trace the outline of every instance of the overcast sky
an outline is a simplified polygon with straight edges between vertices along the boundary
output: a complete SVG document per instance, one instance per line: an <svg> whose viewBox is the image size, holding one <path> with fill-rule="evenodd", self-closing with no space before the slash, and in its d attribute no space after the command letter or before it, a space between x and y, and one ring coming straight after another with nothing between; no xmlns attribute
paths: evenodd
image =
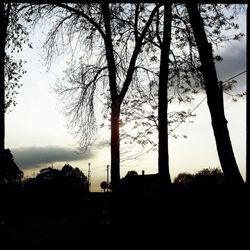
<svg viewBox="0 0 250 250"><path fill-rule="evenodd" d="M31 37L34 49L25 48L21 55L27 62L25 66L27 72L21 80L23 85L17 97L18 105L6 114L6 148L10 148L19 167L28 175L35 173L42 167L54 166L61 167L66 163L70 163L74 167L79 167L87 175L88 163L91 163L91 176L92 190L100 190L100 182L106 179L106 167L110 162L110 150L99 142L93 146L84 154L77 153L77 141L66 128L66 120L61 111L62 107L56 98L53 88L57 78L62 75L62 68L65 64L65 58L59 57L53 62L50 71L46 72L46 66L41 58L41 37L34 33ZM220 165L217 153L207 105L205 100L195 112L197 116L193 119L194 123L189 123L190 117L174 131L180 135L187 135L187 139L181 138L177 139L170 137L169 141L170 147L170 170L172 179L180 172L188 172L193 173L207 167L219 167ZM226 116L236 159L243 177L245 179L246 157L246 102L245 97L233 102L231 97L224 94ZM223 81L241 72L246 70L246 39L244 38L240 41L232 41L218 51L224 60L217 65L219 80ZM143 169L147 173L157 173L157 151L147 154L138 160L122 163L121 172L122 177L130 170L135 170L140 173ZM235 79L239 81L231 93L240 93L246 90L246 73ZM204 94L198 94L195 101L191 104L185 104L185 108L174 103L169 109L192 109L204 98ZM240 19L241 24L240 28L245 33L246 20L244 16Z"/></svg>

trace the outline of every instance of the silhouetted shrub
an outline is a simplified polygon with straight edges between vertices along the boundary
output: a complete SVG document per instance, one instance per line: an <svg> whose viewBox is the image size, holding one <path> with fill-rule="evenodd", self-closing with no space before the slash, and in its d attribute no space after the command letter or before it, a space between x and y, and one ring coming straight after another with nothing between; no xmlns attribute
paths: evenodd
<svg viewBox="0 0 250 250"><path fill-rule="evenodd" d="M173 182L174 184L179 185L183 187L188 187L193 181L194 177L195 176L189 173L181 173L176 177L175 178Z"/></svg>

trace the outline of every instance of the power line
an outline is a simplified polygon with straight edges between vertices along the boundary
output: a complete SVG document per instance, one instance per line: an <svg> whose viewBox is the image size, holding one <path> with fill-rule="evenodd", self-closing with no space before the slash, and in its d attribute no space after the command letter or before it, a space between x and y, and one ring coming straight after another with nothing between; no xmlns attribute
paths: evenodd
<svg viewBox="0 0 250 250"><path fill-rule="evenodd" d="M206 100L207 96L205 96L195 107L186 117L179 122L175 128L171 130L168 134L169 135L181 125L195 110ZM243 71L231 77L226 80L223 81L222 84L231 80L247 72L246 71L246 70Z"/></svg>
<svg viewBox="0 0 250 250"><path fill-rule="evenodd" d="M181 120L182 121L178 123L176 127L173 128L175 129L173 129L167 134L169 135L181 125L195 110L206 100L207 96L205 96L192 110L185 118ZM246 70L243 71L231 77L226 80L222 81L222 84L231 80L247 72L246 71ZM150 149L145 152L140 153L131 160L133 161L139 158L153 149L156 146L152 146ZM100 168L104 168L105 166L106 165L103 165L99 166L93 168L92 166L92 170L95 169ZM125 166L126 165L122 166L125 167ZM108 169L105 170L108 171Z"/></svg>
<svg viewBox="0 0 250 250"><path fill-rule="evenodd" d="M204 102L206 100L207 96L205 96L192 110L182 121L178 123L176 127L172 130L170 131L168 135L169 135L181 125L185 120L187 118ZM142 156L149 152L150 151L154 148L155 148L155 145L153 145L150 149L140 153L131 160L132 162L138 159ZM235 78L245 73L247 71L245 70L241 72L223 81L222 84ZM125 165L122 166L125 167L126 163Z"/></svg>
<svg viewBox="0 0 250 250"><path fill-rule="evenodd" d="M223 83L224 83L237 77L247 72L246 71L245 69L244 71L243 71L238 74L237 74L234 76L222 82Z"/></svg>
<svg viewBox="0 0 250 250"><path fill-rule="evenodd" d="M169 135L181 125L181 123L182 123L196 110L204 101L207 97L205 96L193 110L185 117L183 117L185 118L180 121L182 122L179 122L175 128L171 130L168 134Z"/></svg>

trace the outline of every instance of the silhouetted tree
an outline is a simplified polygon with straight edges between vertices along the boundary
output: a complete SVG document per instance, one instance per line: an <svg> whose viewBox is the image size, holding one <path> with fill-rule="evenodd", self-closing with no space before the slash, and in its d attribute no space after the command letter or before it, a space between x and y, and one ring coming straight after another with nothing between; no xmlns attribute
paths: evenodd
<svg viewBox="0 0 250 250"><path fill-rule="evenodd" d="M98 88L96 83L101 80L108 79L110 93L105 95L109 99L107 103L111 109L111 126L118 128L117 130L111 129L112 133L111 146L113 154L112 160L114 168L113 176L118 180L119 168L117 162L120 162L118 155L119 139L117 132L121 124L120 116L121 108L121 104L124 104L124 97L127 95L128 87L127 83L132 81L136 71L141 67L135 64L139 52L140 42L144 47L150 43L159 47L155 42L163 32L156 29L150 27L156 27L153 20L146 31L147 21L154 16L152 11L144 12L147 6L142 4L132 5L102 5L95 4L85 5L69 5L59 4L60 10L54 6L42 7L48 16L61 10L64 15L60 16L56 25L56 29L52 29L46 42L48 50L48 57L51 58L52 54L58 49L55 42L63 28L64 23L67 31L63 34L69 33L67 44L75 40L73 34L86 29L81 37L88 49L93 52L94 45L98 45L98 49L102 43L105 47L106 56L101 52L93 58L97 58L98 64L84 63L85 58L79 61L79 66L73 70L72 66L67 73L68 82L74 83L73 87L63 88L58 93L65 97L71 97L72 103L67 106L67 113L73 117L73 125L79 125L77 132L81 137L83 144L89 143L89 139L93 134L95 125L94 109L95 103L94 99L95 93ZM169 87L173 88L177 94L179 101L190 101L192 98L186 95L189 91L198 92L198 88L202 86L201 81L196 81L201 79L201 73L197 70L199 62L198 57L194 50L194 43L184 6L185 5L174 5L173 24L174 42L176 46L177 50L170 49L170 58L171 64L169 69L169 73L174 76L169 79ZM219 39L219 33L214 33L210 32L209 34L214 43L217 44L225 38ZM134 51L131 45L127 46L128 42L135 44ZM208 13L216 12L218 10L211 8ZM222 19L225 25L233 25L226 23L227 19ZM217 15L213 20L221 18L221 15ZM209 20L209 14L206 14L206 20ZM110 43L110 35L114 41ZM42 16L42 10L37 14ZM142 44L139 38L144 39ZM171 102L172 96L167 100ZM105 84L100 88L105 89ZM114 114L119 112L119 117ZM157 12L160 6L157 6L156 11ZM89 132L87 137L85 131ZM88 116L82 115L88 113ZM143 15L139 16L142 11ZM128 52L129 47L132 49ZM185 98L180 95L184 94Z"/></svg>
<svg viewBox="0 0 250 250"><path fill-rule="evenodd" d="M189 190L192 189L192 191L197 192L210 191L208 192L215 191L213 190L218 191L220 187L222 191L222 189L225 183L224 181L225 181L224 175L220 169L218 168L206 168L201 170L194 174L186 173L181 173L176 177L175 178L173 182L176 186L182 187L186 189L188 188Z"/></svg>
<svg viewBox="0 0 250 250"><path fill-rule="evenodd" d="M62 30L65 23L67 23L68 27L64 33L68 35L70 46L72 39L72 34L83 32L87 35L79 38L83 41L87 41L87 46L90 50L97 49L97 44L100 52L100 45L104 46L101 51L98 58L95 63L84 64L81 60L80 65L76 70L69 69L67 77L69 82L74 83L76 87L58 90L62 96L68 94L75 96L79 94L79 98L72 101L70 110L70 114L73 119L73 125L80 125L77 132L83 139L83 144L91 142L85 138L91 137L95 121L94 112L94 95L97 88L97 83L107 81L109 93L104 95L108 98L108 103L111 110L111 177L114 191L119 186L120 174L120 135L119 131L120 121L121 106L131 83L136 69L137 60L142 48L145 43L144 39L148 31L157 10L161 6L158 4L153 6L152 10L147 9L148 15L143 18L143 22L135 22L135 26L133 30L129 29L127 34L126 27L130 24L129 20L138 20L140 12L140 8L146 8L138 4L132 4L128 5L120 4L97 4L75 5L59 4L56 6L42 6L38 15L42 16L41 11L45 10L44 15L54 13L57 11L61 12L61 16L58 21L49 34L46 44L48 49L48 54L50 58L55 47L55 40ZM84 122L82 117L86 117Z"/></svg>
<svg viewBox="0 0 250 250"><path fill-rule="evenodd" d="M1 115L0 122L0 165L2 166L4 154L5 144L5 81L4 72L5 52L5 47L7 31L7 26L5 14L5 7L4 3L0 3L0 20L1 24L0 29L1 36L0 37L0 117Z"/></svg>
<svg viewBox="0 0 250 250"><path fill-rule="evenodd" d="M0 169L0 183L1 185L17 183L21 183L23 177L23 173L18 167L14 161L13 155L9 149L5 149L4 152L4 160L2 165Z"/></svg>
<svg viewBox="0 0 250 250"><path fill-rule="evenodd" d="M203 89L203 80L201 72L198 70L199 66L199 58L185 6L181 4L173 5L173 25L171 34L173 38L172 47L170 47L170 57L168 61L169 73L168 81L169 83L169 97L164 97L170 104L176 97L181 102L191 102L193 98L190 94L194 94ZM151 83L149 78L149 87L143 84L138 88L139 95L134 94L125 100L122 112L125 117L122 121L122 125L129 121L134 120L134 128L139 130L136 134L134 129L132 135L127 133L125 127L123 136L127 136L128 140L125 145L130 149L131 140L135 141L144 147L149 143L153 146L145 151L147 152L157 146L153 139L154 128L159 128L158 120L167 120L166 116L158 117L153 111L159 106L160 110L162 106L151 97L157 95L153 89L157 88L162 97L164 92L160 90L157 79L151 80ZM238 25L234 22L234 18L237 13L230 15L224 13L224 6L218 6L214 5L210 5L202 6L201 10L206 21L206 29L209 38L216 46L220 43L232 39L238 39L244 35L242 33L236 34L230 38L226 34L221 34L221 30L237 29ZM160 49L163 48L161 39L164 27L162 20L164 16L161 12L153 24L146 39L149 44ZM176 121L184 121L191 114L182 111L177 113L168 114L168 125ZM152 48L152 56L150 60L153 64L157 64L157 53ZM127 156L124 160L135 159L144 154L139 152L131 157ZM218 61L223 59L217 55L213 58ZM151 70L149 65L147 73L156 73ZM164 162L167 160L166 154L162 154ZM167 134L177 137L178 136L171 134L171 128ZM230 88L230 82L224 88ZM159 136L159 140L163 140L164 136ZM150 106L153 108L149 111ZM166 150L167 147L162 147Z"/></svg>
<svg viewBox="0 0 250 250"><path fill-rule="evenodd" d="M61 174L59 169L55 169L52 167L48 167L40 170L40 171L37 175L34 180L30 179L26 184L28 188L39 201L40 202L55 202L59 200L61 200L62 194L63 192L64 194L64 188L62 179Z"/></svg>
<svg viewBox="0 0 250 250"><path fill-rule="evenodd" d="M246 181L248 188L249 191L250 189L249 190L250 187L250 166L248 158L247 157L246 164ZM248 10L249 6L247 8L247 22L249 25L250 21L250 17L249 17L250 15ZM246 142L246 146L248 147L249 139L249 133L247 132ZM250 36L249 29L250 31L250 27L248 24L247 26L247 37L249 37ZM249 60L247 60L247 72L249 72ZM248 44L247 49L248 47L247 52L248 55L249 51L249 43L250 45L248 38L247 41L248 41L247 46ZM249 116L248 113L248 111L246 116L247 120L246 118L247 121ZM246 102L247 104L249 99L247 95L247 100ZM246 78L249 79L249 78L250 77Z"/></svg>
<svg viewBox="0 0 250 250"><path fill-rule="evenodd" d="M65 180L67 184L65 184L69 186L73 189L77 190L81 192L86 193L89 191L89 187L87 178L82 171L78 168L74 168L68 164L65 164L61 170L61 173L64 180L65 178Z"/></svg>
<svg viewBox="0 0 250 250"><path fill-rule="evenodd" d="M112 40L111 26L110 19L110 10L108 4L102 4L103 11L105 28L106 32L105 46L106 48L106 55L109 71L109 82L111 97L111 176L113 191L119 186L120 176L120 137L119 133L121 106L133 77L133 73L135 72L136 62L141 49L142 49L143 43L144 38L153 20L155 14L160 5L156 5L149 16L148 20L145 20L145 24L142 29L141 34L138 34L138 23L135 22L136 27L134 33L135 38L134 39L135 42L134 47L127 70L124 83L121 88L120 93L118 91L117 86L118 88L117 82L119 78L117 80L116 73L117 69L116 65L116 61L114 55ZM135 12L135 19L138 19L139 12L138 10L139 6L137 5Z"/></svg>
<svg viewBox="0 0 250 250"><path fill-rule="evenodd" d="M226 179L229 185L238 186L243 184L243 180L238 168L234 155L229 133L227 126L227 121L225 117L224 109L223 96L223 91L222 84L219 84L215 67L213 53L212 48L212 44L208 42L207 36L204 29L203 20L200 14L197 3L187 3L187 7L196 42L199 51L200 59L202 64L201 68L201 72L203 76L207 97L208 106L210 111L212 122L213 129L220 161Z"/></svg>
<svg viewBox="0 0 250 250"><path fill-rule="evenodd" d="M45 168L41 169L39 173L33 178L29 178L24 181L24 187L26 194L28 198L28 203L32 199L42 206L48 206L48 204L55 206L64 206L63 209L69 207L74 204L81 202L85 199L89 189L87 178L82 171L78 168L74 168L68 164L65 164L61 170L50 167Z"/></svg>
<svg viewBox="0 0 250 250"><path fill-rule="evenodd" d="M159 101L158 102L158 141L159 139L158 148L158 168L162 189L166 189L171 182L169 170L169 161L168 138L168 89L169 67L169 58L171 38L172 7L171 4L164 3L164 19L163 38L161 44L160 72L159 78L158 97Z"/></svg>
<svg viewBox="0 0 250 250"><path fill-rule="evenodd" d="M20 4L14 3L0 3L0 20L1 24L0 31L1 35L0 42L0 117L0 160L3 160L4 151L5 143L5 114L6 110L10 108L11 105L15 106L17 104L15 98L18 93L16 90L22 86L19 82L21 76L26 72L22 69L24 62L23 60L16 60L12 54L21 51L25 42L31 47L30 43L28 41L28 33L24 24L28 19L22 15L21 10Z"/></svg>
<svg viewBox="0 0 250 250"><path fill-rule="evenodd" d="M82 171L78 168L74 168L68 164L65 164L61 170L50 167L41 169L39 173L36 177L36 181L37 180L42 183L47 183L59 188L60 189L67 190L70 192L77 191L77 193L80 189L83 193L88 191L88 185L87 178Z"/></svg>
<svg viewBox="0 0 250 250"><path fill-rule="evenodd" d="M168 153L168 91L169 65L169 58L171 39L171 31L172 13L172 9L171 4L164 4L164 15L162 40L158 33L150 38L152 39L156 35L160 46L160 69L159 73L158 96L158 125L157 123L158 131L158 169L162 186L165 189L171 182L169 170ZM136 104L133 109L137 109ZM155 21L159 22L159 18ZM160 26L157 22L156 26ZM150 118L154 119L154 117L148 117ZM160 32L157 29L156 32Z"/></svg>
<svg viewBox="0 0 250 250"><path fill-rule="evenodd" d="M1 200L0 211L0 219L1 225L2 227L2 223L7 223L8 220L12 219L11 217L15 218L18 217L16 211L15 212L16 207L20 204L21 196L23 173L18 167L14 161L13 155L9 149L5 149L4 151L3 160L1 163L0 170L0 196Z"/></svg>
<svg viewBox="0 0 250 250"><path fill-rule="evenodd" d="M170 63L169 56L171 36L171 22L172 18L171 14L171 7L168 7L170 10L165 16L169 14L166 24L162 23L160 25L160 17L154 18L151 27L145 37L146 43L142 52L144 57L148 59L154 66L144 63L148 60L142 60L136 68L139 72L135 71L135 80L128 91L126 98L123 102L123 107L121 110L121 114L119 123L121 128L121 138L124 142L124 147L121 152L122 156L121 161L126 161L137 158L158 145L154 140L155 136L153 131L157 128L160 134L159 137L159 165L158 169L165 176L166 182L170 182L168 166L167 148L168 134L168 125L171 123L176 122L183 118L186 112L175 112L167 114L167 106L168 102L167 93L169 72L168 68ZM131 144L135 141L145 149L145 152L137 153L139 152L134 153ZM140 17L138 17L130 20L129 27L131 31L136 32L135 28L138 24L135 22L140 22ZM161 54L161 50L165 52L166 55L162 56L162 60L159 60L159 65L157 58ZM158 26L166 27L168 34L159 28ZM160 116L157 115L156 112L158 105L160 110ZM163 18L164 16L164 8L160 11ZM155 46L156 35L159 45ZM131 127L133 123L133 132L131 133ZM157 12L157 16L160 16L158 8ZM130 129L126 130L127 124ZM140 4L142 9L144 5ZM164 41L161 40L164 35ZM151 74L154 80L151 80L151 75ZM160 65L161 70L158 69ZM159 51L156 47L159 47ZM163 57L169 57L166 59ZM150 148L146 148L148 145Z"/></svg>

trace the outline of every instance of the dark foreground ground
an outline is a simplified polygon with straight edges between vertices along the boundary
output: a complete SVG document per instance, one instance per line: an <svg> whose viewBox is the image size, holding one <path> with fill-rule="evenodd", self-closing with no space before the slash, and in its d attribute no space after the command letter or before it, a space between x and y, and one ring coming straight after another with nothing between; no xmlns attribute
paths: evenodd
<svg viewBox="0 0 250 250"><path fill-rule="evenodd" d="M63 204L57 205L53 204L34 204L30 207L25 206L21 201L12 206L9 217L1 222L0 249L25 249L29 248L36 249L136 249L180 249L182 244L189 250L193 247L198 238L203 239L203 243L198 249L226 249L226 244L235 241L239 244L231 249L248 249L247 244L250 237L246 238L245 234L249 233L249 206L247 200L249 196L244 193L227 193L219 194L199 192L191 193L184 191L176 191L164 199L154 195L146 196L135 195L129 193L116 198L110 193L90 193L87 199L70 204ZM171 241L175 244L174 248L167 248ZM225 245L218 248L218 241ZM176 236L178 240L173 240ZM244 244L244 248L239 246ZM210 243L211 247L207 247Z"/></svg>

